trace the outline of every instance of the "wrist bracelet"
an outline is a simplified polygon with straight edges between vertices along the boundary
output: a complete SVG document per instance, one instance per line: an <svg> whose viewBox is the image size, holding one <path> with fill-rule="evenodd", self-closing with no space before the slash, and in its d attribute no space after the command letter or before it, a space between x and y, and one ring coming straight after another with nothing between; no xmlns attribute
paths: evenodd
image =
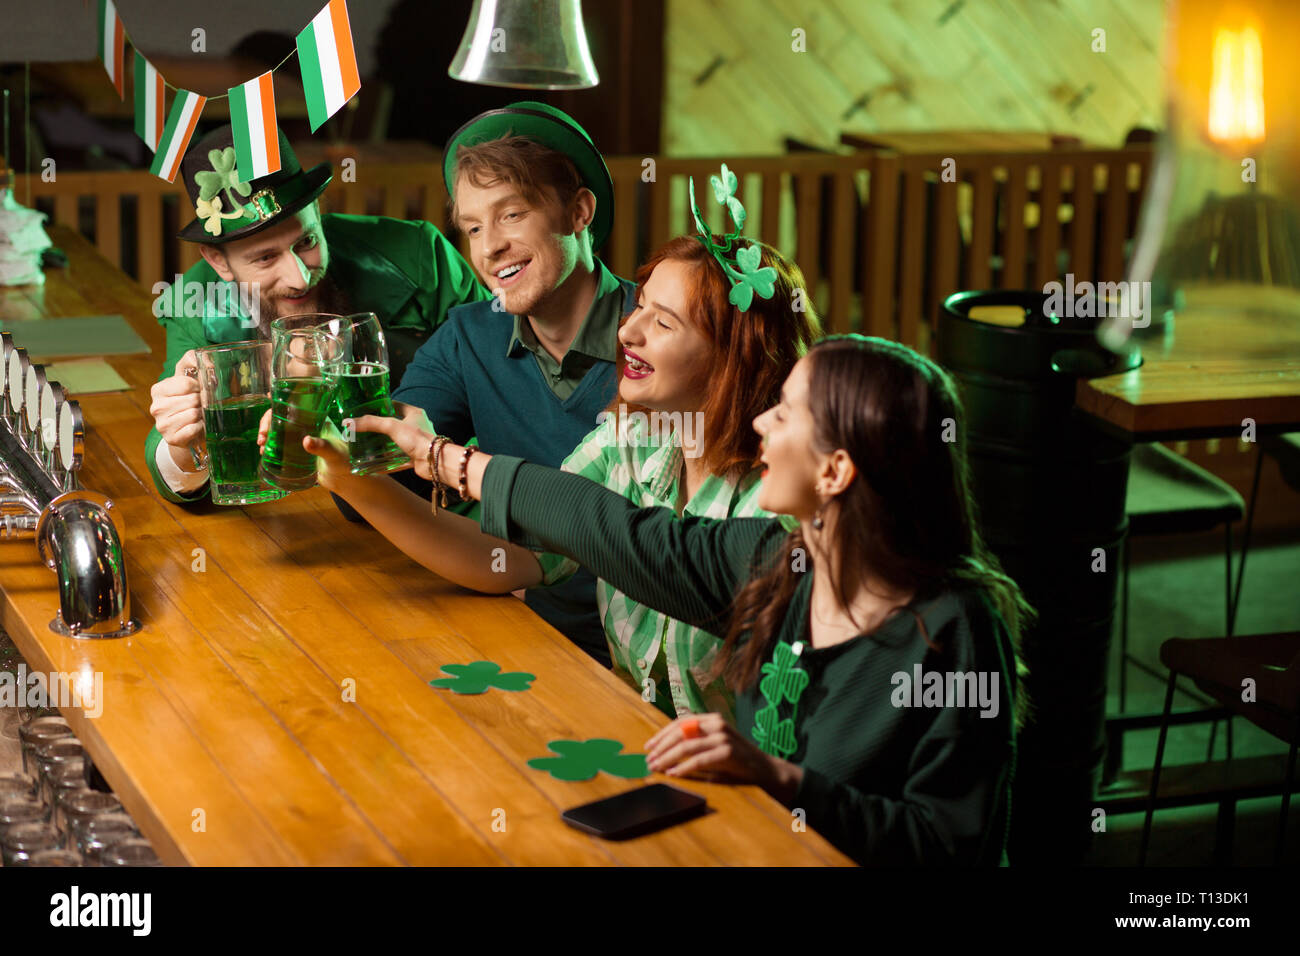
<svg viewBox="0 0 1300 956"><path fill-rule="evenodd" d="M458 491L463 500L469 501L470 498L467 481L467 468L469 460L477 449L473 446L467 446L460 462Z"/></svg>
<svg viewBox="0 0 1300 956"><path fill-rule="evenodd" d="M448 507L447 489L440 477L440 460L443 447L451 440L446 436L435 436L430 445L428 455L432 483L431 500L432 512L436 514L440 506L444 508Z"/></svg>

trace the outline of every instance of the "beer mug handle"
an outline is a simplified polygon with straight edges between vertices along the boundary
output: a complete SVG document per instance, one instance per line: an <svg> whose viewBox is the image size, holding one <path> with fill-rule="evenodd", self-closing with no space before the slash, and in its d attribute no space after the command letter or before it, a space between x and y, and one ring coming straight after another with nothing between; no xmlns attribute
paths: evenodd
<svg viewBox="0 0 1300 956"><path fill-rule="evenodd" d="M189 450L191 454L193 463L197 471L203 471L208 469L208 456L206 450L200 451L196 446L190 446ZM183 371L186 376L197 379L198 375L198 369L194 366L187 366Z"/></svg>

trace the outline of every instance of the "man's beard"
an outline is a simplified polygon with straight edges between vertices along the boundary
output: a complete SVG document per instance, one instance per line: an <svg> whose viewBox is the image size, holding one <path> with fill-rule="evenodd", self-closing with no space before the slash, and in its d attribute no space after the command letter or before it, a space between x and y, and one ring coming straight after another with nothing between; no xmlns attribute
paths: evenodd
<svg viewBox="0 0 1300 956"><path fill-rule="evenodd" d="M351 314L351 304L347 296L327 272L312 288L315 301L311 308L311 312L343 315ZM270 327L273 320L286 315L299 314L303 311L302 307L283 306L283 300L279 297L269 298L260 296L259 338L270 338Z"/></svg>

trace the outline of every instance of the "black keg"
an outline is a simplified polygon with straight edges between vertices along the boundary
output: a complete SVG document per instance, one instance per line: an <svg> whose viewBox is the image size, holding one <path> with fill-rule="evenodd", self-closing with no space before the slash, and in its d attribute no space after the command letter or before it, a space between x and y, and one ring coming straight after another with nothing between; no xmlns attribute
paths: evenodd
<svg viewBox="0 0 1300 956"><path fill-rule="evenodd" d="M1097 422L1074 407L1077 379L1126 371L1135 361L1113 355L1096 341L1097 320L1060 317L1045 308L1047 297L1043 292L1010 290L956 293L940 309L936 358L958 381L967 415L966 447L984 540L1038 611L1038 620L1024 635L1023 654L1030 673L1025 685L1033 711L1019 739L1009 850L1011 863L1078 863L1088 849L1105 744L1104 719L1108 651L1116 604L1121 542L1126 531L1125 501L1130 443L1101 430ZM1024 309L1024 324L994 324L969 317L972 307L997 306Z"/></svg>

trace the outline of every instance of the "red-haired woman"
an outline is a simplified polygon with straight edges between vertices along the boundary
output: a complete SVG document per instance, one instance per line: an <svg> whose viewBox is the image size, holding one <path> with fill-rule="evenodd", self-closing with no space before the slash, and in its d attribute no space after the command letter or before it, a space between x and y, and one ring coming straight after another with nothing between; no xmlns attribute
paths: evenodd
<svg viewBox="0 0 1300 956"><path fill-rule="evenodd" d="M820 332L799 267L760 243L761 264L776 271L773 295L754 299L743 313L729 301L730 284L708 250L692 236L666 242L637 272L637 304L618 331L622 352L618 395L600 423L565 461L563 468L596 482L640 506L662 506L678 517L722 518L769 515L758 505L760 441L749 423L776 400L783 381ZM579 564L560 554L537 553L482 534L476 521L446 512L431 516L429 506L395 483L351 476L337 453L322 444L312 448L326 460L319 482L340 496L414 560L455 583L491 594L562 583ZM597 600L616 673L668 715L712 712L732 717L735 698L714 668L722 638L655 610L623 593L607 581L597 581ZM428 441L417 456L427 458Z"/></svg>
<svg viewBox="0 0 1300 956"><path fill-rule="evenodd" d="M679 520L662 509L646 509L573 476L506 456L471 455L464 469L468 493L481 500L484 531L568 554L631 597L694 626L727 634L718 665L737 692L736 726L716 715L677 718L646 743L650 768L674 775L700 773L761 786L789 807L803 810L808 824L861 863L1003 863L1018 714L1025 704L1017 681L1016 640L1031 611L981 543L967 486L962 410L951 378L931 362L897 343L851 335L823 340L796 364L773 407L756 417L752 426L763 441L760 507L798 518L798 530L788 531L777 519ZM365 417L356 428L385 432L416 456L432 437L399 420ZM438 479L458 483L459 449L446 448Z"/></svg>

